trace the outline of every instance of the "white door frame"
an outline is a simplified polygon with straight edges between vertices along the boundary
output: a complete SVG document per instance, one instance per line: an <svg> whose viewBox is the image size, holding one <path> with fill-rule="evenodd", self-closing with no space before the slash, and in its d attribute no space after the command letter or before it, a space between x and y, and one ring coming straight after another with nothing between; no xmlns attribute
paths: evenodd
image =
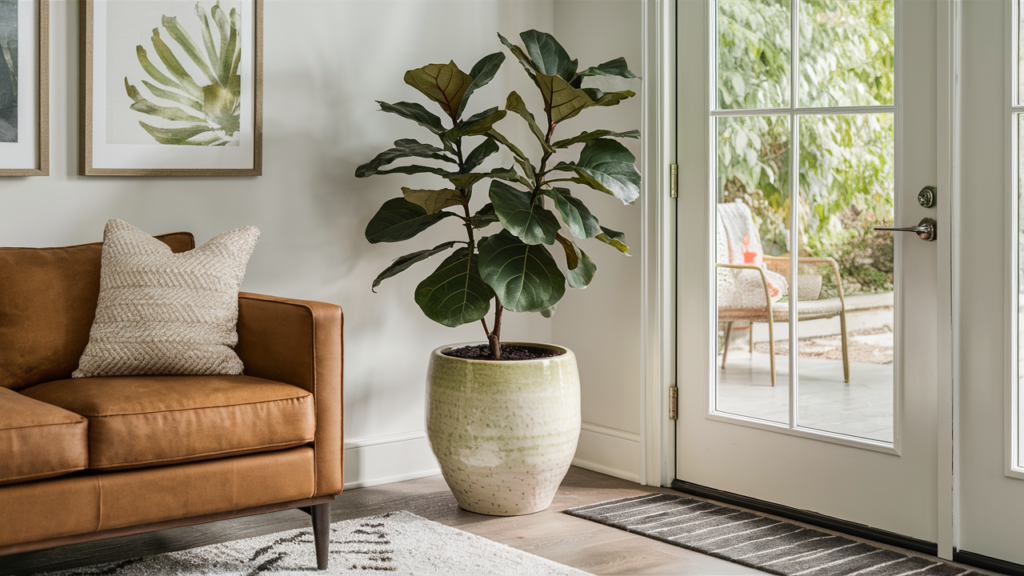
<svg viewBox="0 0 1024 576"><path fill-rule="evenodd" d="M642 127L641 155L644 178L641 197L642 231L640 256L642 260L641 327L643 357L639 480L642 485L669 486L675 475L675 426L669 419L668 389L675 384L676 288L676 201L670 197L671 183L670 166L676 162L675 114L676 108L676 9L674 0L643 0Z"/></svg>

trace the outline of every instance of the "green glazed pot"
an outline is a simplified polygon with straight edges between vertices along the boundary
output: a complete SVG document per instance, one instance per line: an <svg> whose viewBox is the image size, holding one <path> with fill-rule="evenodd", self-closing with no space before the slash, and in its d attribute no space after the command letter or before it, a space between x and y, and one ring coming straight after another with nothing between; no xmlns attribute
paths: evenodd
<svg viewBox="0 0 1024 576"><path fill-rule="evenodd" d="M549 344L503 343L557 350L561 355L544 359L513 361L470 360L446 356L441 352L466 345L444 346L433 351L428 370L427 425L428 437L445 479L463 509L482 514L508 516L540 512L549 506L573 459L581 429L580 388L575 355L567 349Z"/></svg>

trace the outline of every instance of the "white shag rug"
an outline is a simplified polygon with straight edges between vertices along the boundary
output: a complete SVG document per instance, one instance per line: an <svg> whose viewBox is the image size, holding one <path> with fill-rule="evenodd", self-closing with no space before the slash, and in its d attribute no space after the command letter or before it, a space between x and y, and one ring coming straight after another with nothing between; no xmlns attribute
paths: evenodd
<svg viewBox="0 0 1024 576"><path fill-rule="evenodd" d="M204 575L274 576L298 574L346 575L351 574L440 575L584 575L588 573L422 518L405 510L381 515L339 522L331 525L330 565L326 572L317 571L312 529L308 528L124 561L50 573L45 576L91 576L110 575L127 576Z"/></svg>

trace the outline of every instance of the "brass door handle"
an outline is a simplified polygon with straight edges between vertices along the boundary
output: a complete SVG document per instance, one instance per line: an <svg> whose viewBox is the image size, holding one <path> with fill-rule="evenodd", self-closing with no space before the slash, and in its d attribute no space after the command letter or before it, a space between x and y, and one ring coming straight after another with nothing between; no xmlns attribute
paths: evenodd
<svg viewBox="0 0 1024 576"><path fill-rule="evenodd" d="M909 227L891 227L875 226L872 230L879 231L906 232L912 232L918 235L922 240L930 242L936 240L936 230L937 224L935 220L931 218L923 218L917 226Z"/></svg>

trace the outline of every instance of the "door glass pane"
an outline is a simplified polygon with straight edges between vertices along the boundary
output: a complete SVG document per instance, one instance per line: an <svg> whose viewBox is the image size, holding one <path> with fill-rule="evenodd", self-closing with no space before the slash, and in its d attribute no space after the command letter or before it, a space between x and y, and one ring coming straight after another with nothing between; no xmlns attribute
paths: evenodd
<svg viewBox="0 0 1024 576"><path fill-rule="evenodd" d="M799 426L887 442L893 442L894 356L894 234L872 231L872 225L893 225L894 138L892 114L865 115L811 116L800 117L800 261L798 281Z"/></svg>
<svg viewBox="0 0 1024 576"><path fill-rule="evenodd" d="M894 37L895 29L893 0L803 0L800 4L800 44L799 57L800 79L800 107L891 105L894 101Z"/></svg>
<svg viewBox="0 0 1024 576"><path fill-rule="evenodd" d="M790 100L790 0L718 0L717 5L717 51L718 109L746 109L786 107Z"/></svg>
<svg viewBox="0 0 1024 576"><path fill-rule="evenodd" d="M788 340L786 323L775 323L767 303L772 300L772 309L787 308L788 271L779 267L773 258L789 252L789 121L787 116L772 117L723 117L717 119L718 161L716 236L718 339L716 406L718 411L786 424L789 420L789 371L784 355ZM772 358L776 383L773 387Z"/></svg>

